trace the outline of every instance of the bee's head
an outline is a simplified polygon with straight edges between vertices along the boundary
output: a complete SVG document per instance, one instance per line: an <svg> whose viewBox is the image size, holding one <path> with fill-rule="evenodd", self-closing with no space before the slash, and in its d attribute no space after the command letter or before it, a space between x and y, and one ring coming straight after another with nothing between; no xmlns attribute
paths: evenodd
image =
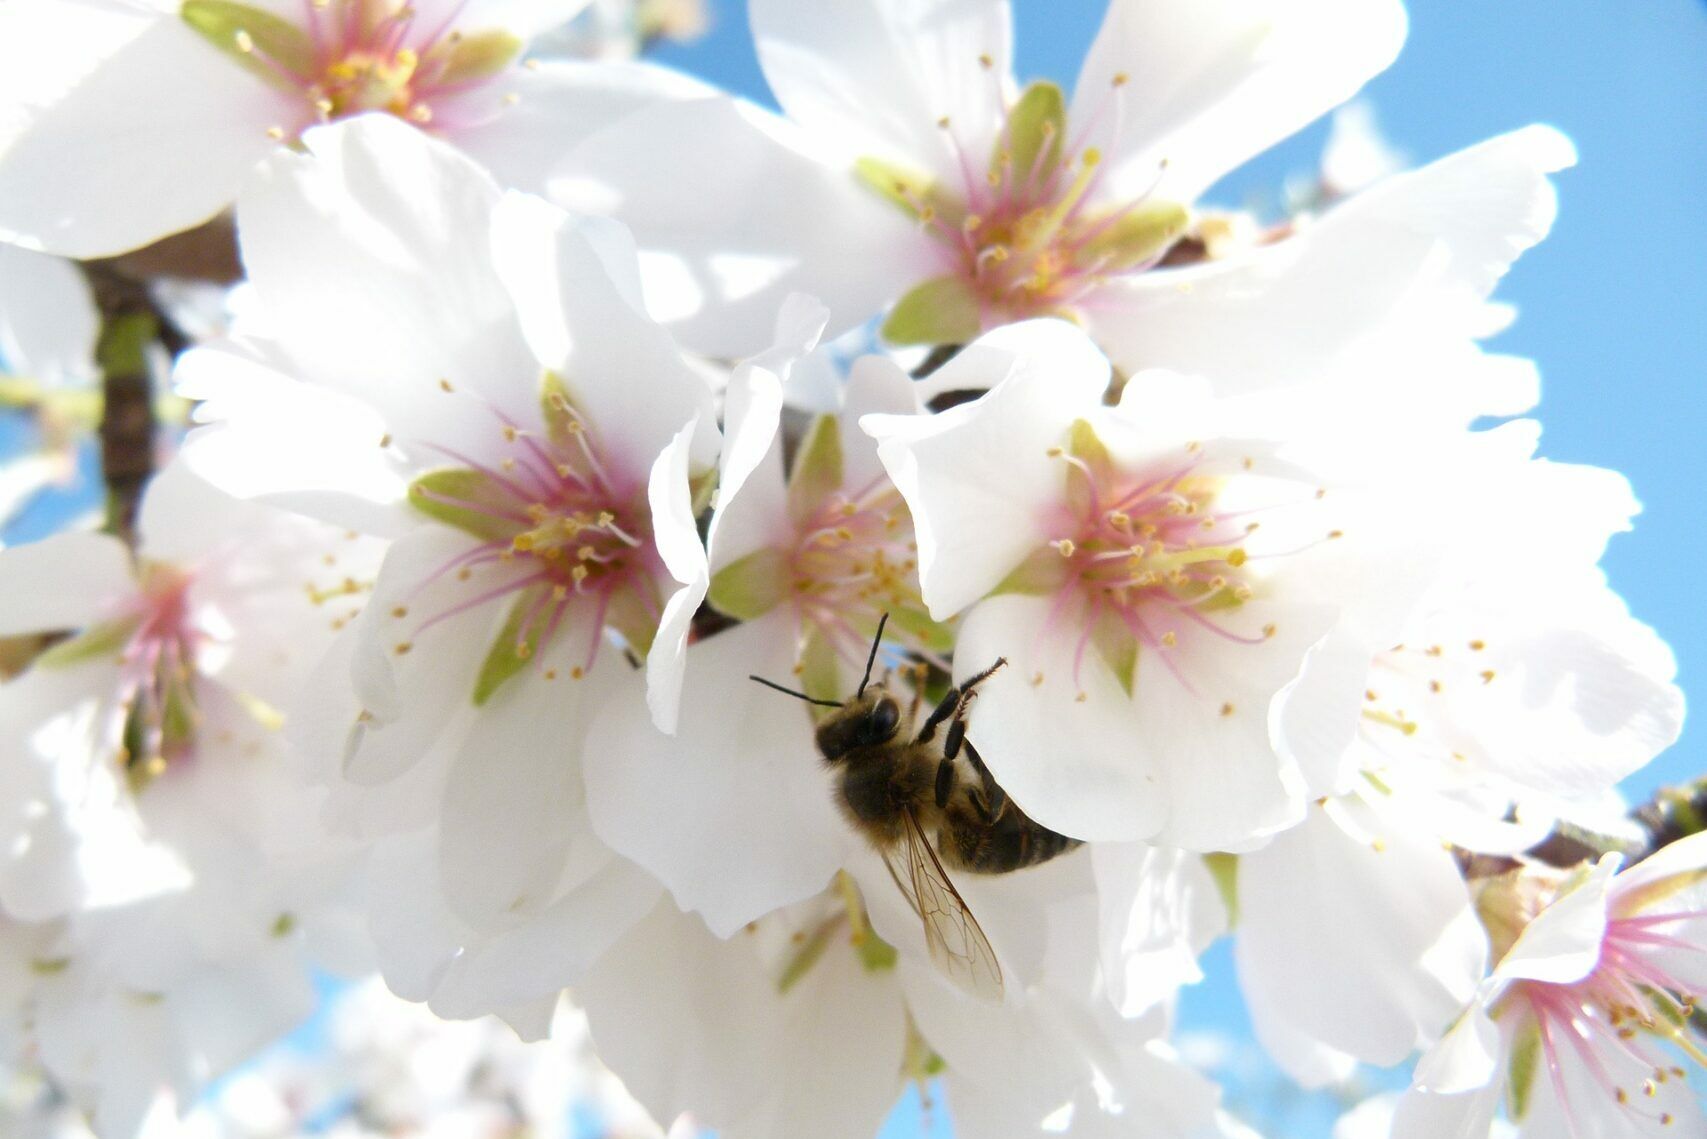
<svg viewBox="0 0 1707 1139"><path fill-rule="evenodd" d="M822 721L816 729L817 746L826 760L832 763L839 761L855 750L884 744L893 739L899 729L901 716L897 701L882 687L873 687L841 706Z"/></svg>

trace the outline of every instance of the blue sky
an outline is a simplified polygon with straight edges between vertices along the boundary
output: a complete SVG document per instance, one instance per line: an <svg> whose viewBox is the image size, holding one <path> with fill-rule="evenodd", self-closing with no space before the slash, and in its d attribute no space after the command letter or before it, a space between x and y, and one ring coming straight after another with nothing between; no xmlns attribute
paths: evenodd
<svg viewBox="0 0 1707 1139"><path fill-rule="evenodd" d="M1399 62L1366 90L1390 139L1420 163L1531 121L1560 126L1579 145L1581 165L1559 177L1562 208L1554 235L1520 261L1499 295L1519 307L1520 319L1494 346L1538 359L1543 373L1543 451L1552 458L1612 467L1627 473L1646 508L1634 532L1616 539L1605 563L1612 581L1637 613L1674 644L1686 692L1707 679L1707 596L1695 593L1695 575L1707 560L1707 460L1707 321L1699 282L1707 239L1707 9L1696 0L1503 0L1419 0L1411 5L1411 36ZM1105 8L1104 0L1014 0L1020 77L1071 82ZM1230 1102L1278 1139L1327 1137L1338 1110L1328 1097L1279 1097L1272 1070L1247 1054L1236 1057L1226 1074ZM737 0L712 0L716 25L706 40L667 52L668 61L753 98L768 101ZM1211 197L1237 205L1253 194L1272 194L1287 174L1312 170L1326 130L1320 124L1232 176ZM1183 998L1182 1029L1212 1028L1249 1041L1225 948L1210 954L1208 982ZM1707 771L1707 728L1696 722L1674 749L1627 783L1632 797ZM903 1107L884 1139L919 1134L918 1117Z"/></svg>

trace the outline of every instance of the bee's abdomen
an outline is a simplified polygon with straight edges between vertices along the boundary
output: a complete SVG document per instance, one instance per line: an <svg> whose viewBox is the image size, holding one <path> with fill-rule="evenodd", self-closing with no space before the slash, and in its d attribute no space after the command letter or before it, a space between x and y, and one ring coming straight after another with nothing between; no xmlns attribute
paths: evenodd
<svg viewBox="0 0 1707 1139"><path fill-rule="evenodd" d="M990 874L1007 873L1045 862L1081 845L1081 841L1058 833L1035 822L1011 805L994 823L956 817L943 831L945 860L966 871Z"/></svg>

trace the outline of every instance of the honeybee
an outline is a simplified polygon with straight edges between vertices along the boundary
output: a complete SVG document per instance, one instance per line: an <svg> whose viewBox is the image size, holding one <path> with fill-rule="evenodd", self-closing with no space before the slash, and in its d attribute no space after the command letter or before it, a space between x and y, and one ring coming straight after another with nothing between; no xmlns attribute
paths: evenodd
<svg viewBox="0 0 1707 1139"><path fill-rule="evenodd" d="M979 685L1007 664L1004 658L946 693L916 732L920 696L915 694L906 713L887 685L887 676L874 685L870 678L888 615L880 620L857 695L843 703L820 700L756 676L750 679L810 703L834 709L816 727L816 744L823 758L838 775L837 800L846 818L878 850L898 888L922 921L927 945L936 965L962 988L984 999L999 1000L1003 992L1002 970L992 946L949 876L948 869L983 874L1007 873L1046 861L1082 844L1032 820L1004 794L966 734L966 714ZM962 754L972 774L968 779L959 763Z"/></svg>

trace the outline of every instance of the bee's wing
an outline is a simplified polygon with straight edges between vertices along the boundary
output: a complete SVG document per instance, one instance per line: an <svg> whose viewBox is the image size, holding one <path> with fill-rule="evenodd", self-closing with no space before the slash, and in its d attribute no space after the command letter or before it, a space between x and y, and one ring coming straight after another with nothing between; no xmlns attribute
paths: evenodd
<svg viewBox="0 0 1707 1139"><path fill-rule="evenodd" d="M903 840L896 848L884 852L885 861L902 892L921 919L928 948L935 964L961 989L983 1000L1001 1001L1004 991L1002 971L993 947L948 876L914 812L908 808Z"/></svg>

